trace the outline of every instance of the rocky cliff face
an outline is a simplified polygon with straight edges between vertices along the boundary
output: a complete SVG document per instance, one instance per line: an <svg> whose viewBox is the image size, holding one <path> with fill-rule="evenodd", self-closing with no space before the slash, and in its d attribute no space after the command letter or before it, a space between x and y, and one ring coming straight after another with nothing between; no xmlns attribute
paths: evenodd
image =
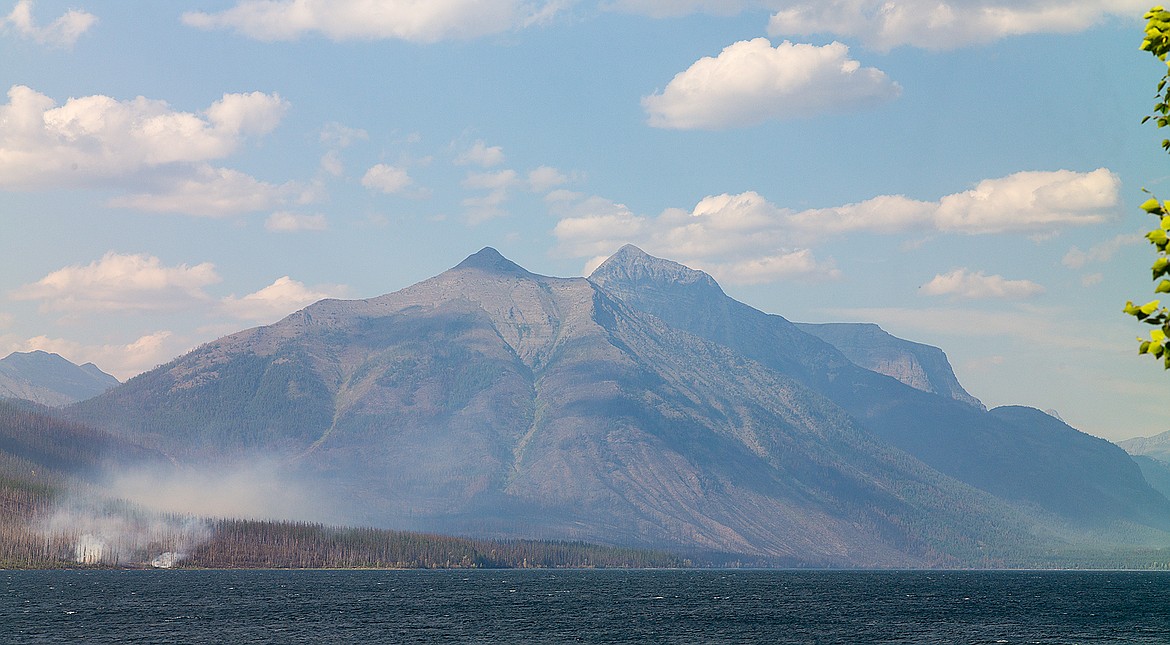
<svg viewBox="0 0 1170 645"><path fill-rule="evenodd" d="M1024 504L962 481L910 455L882 435L899 436L874 419L892 404L911 416L930 409L913 404L923 398L974 415L982 412L860 368L828 343L726 297L710 277L630 248L619 253L589 280L538 277L486 248L445 273L392 294L366 300L323 300L275 324L227 336L70 410L75 415L158 448L182 463L195 464L256 455L279 456L289 471L332 495L350 522L488 536L544 537L761 554L791 563L851 566L905 566L985 561L990 550L1003 554L1050 530L1023 493ZM650 306L655 298L676 304L677 317ZM851 391L861 398L851 408L840 404Z"/></svg>

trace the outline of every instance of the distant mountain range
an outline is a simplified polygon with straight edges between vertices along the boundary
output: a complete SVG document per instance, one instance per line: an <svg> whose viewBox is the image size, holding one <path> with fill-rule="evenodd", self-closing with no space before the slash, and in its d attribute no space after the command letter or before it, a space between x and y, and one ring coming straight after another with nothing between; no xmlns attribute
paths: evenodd
<svg viewBox="0 0 1170 645"><path fill-rule="evenodd" d="M11 398L28 400L50 406L59 406L87 399L119 384L116 378L102 371L91 362L79 366L57 354L38 351L23 353L13 353L0 360L0 398Z"/></svg>
<svg viewBox="0 0 1170 645"><path fill-rule="evenodd" d="M781 564L828 566L1017 566L1054 561L1059 553L1137 545L1170 546L1170 501L1150 486L1136 463L1122 450L1028 407L985 408L961 388L941 350L894 338L872 325L797 325L729 298L709 275L626 246L585 279L536 276L487 247L440 275L394 293L365 300L322 300L274 324L226 336L65 410L71 417L163 453L185 466L251 459L280 460L289 475L314 484L350 522L488 537L554 538L763 556Z"/></svg>

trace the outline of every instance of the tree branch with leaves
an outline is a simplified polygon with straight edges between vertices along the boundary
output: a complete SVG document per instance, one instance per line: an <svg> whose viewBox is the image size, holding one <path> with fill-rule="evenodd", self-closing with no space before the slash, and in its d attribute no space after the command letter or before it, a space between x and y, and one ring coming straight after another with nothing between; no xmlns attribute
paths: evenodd
<svg viewBox="0 0 1170 645"><path fill-rule="evenodd" d="M1170 369L1170 311L1156 299L1139 306L1130 301L1126 303L1124 312L1155 328L1150 330L1148 339L1139 337L1139 354L1150 354L1157 360L1162 360L1165 369ZM1145 237L1157 248L1158 257L1152 266L1152 279L1158 282L1154 293L1170 293L1170 252L1170 201L1161 201L1152 196L1139 207L1159 219L1158 227L1148 232ZM1170 53L1170 11L1156 5L1145 14L1147 25L1140 49L1148 51L1165 64ZM1143 117L1142 123L1153 121L1158 128L1170 126L1170 62L1158 84L1153 114ZM1164 139L1161 145L1164 151L1170 152L1170 139Z"/></svg>

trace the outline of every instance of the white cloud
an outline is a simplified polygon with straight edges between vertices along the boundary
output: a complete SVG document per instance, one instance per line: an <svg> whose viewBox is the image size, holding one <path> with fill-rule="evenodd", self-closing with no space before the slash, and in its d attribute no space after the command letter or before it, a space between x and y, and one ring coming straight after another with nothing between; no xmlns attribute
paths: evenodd
<svg viewBox="0 0 1170 645"><path fill-rule="evenodd" d="M548 20L567 3L562 0L542 1L514 0L385 0L378 2L368 0L239 0L235 6L217 13L191 12L183 14L183 22L189 26L206 29L230 29L252 38L265 41L294 40L311 33L319 33L334 41L355 40L396 39L426 43L452 39L470 39L522 28Z"/></svg>
<svg viewBox="0 0 1170 645"><path fill-rule="evenodd" d="M76 43L77 39L98 22L97 17L83 10L70 9L45 27L38 27L32 16L32 0L19 0L9 15L0 20L0 26L12 28L24 37L33 39L39 43L56 47L71 47Z"/></svg>
<svg viewBox="0 0 1170 645"><path fill-rule="evenodd" d="M341 177L344 173L344 165L337 150L328 150L322 156L320 162L320 167L323 172L334 177Z"/></svg>
<svg viewBox="0 0 1170 645"><path fill-rule="evenodd" d="M611 253L625 243L638 244L649 252L678 259L689 265L704 268L728 282L757 282L798 275L808 278L831 278L840 275L832 260L817 260L809 246L819 241L853 232L921 234L930 231L967 234L1024 233L1099 222L1117 202L1117 177L1103 169L1087 173L1064 171L1023 173L980 182L974 190L946 196L935 202L918 201L901 196L880 196L860 203L831 208L796 211L775 205L756 192L707 196L689 211L672 207L655 216L637 215L624 205L598 197L587 197L563 189L548 193L545 201L559 220L553 230L560 251L572 257L593 258Z"/></svg>
<svg viewBox="0 0 1170 645"><path fill-rule="evenodd" d="M555 168L547 166L541 166L529 172L527 178L530 189L534 192L546 192L569 181L569 178Z"/></svg>
<svg viewBox="0 0 1170 645"><path fill-rule="evenodd" d="M71 98L59 107L51 98L25 86L13 85L8 92L9 103L0 107L0 188L17 189L84 186L99 180L130 177L147 170L171 165L198 164L233 154L247 136L268 134L277 124L288 106L278 95L255 92L248 94L226 94L201 114L173 110L166 102L139 97L125 102L101 95Z"/></svg>
<svg viewBox="0 0 1170 645"><path fill-rule="evenodd" d="M1103 167L1087 174L1064 170L1052 172L1020 172L1003 178L984 180L972 190L946 196L940 201L935 219L940 229L973 233L990 233L1018 230L1045 230L1059 225L1097 223L1104 220L1106 212L1118 204L1119 178Z"/></svg>
<svg viewBox="0 0 1170 645"><path fill-rule="evenodd" d="M923 294L934 296L947 295L967 299L985 299L989 298L1018 300L1032 298L1043 293L1044 289L1040 284L1027 280L1009 280L997 275L987 275L982 272L973 272L961 267L946 274L939 274L920 288Z"/></svg>
<svg viewBox="0 0 1170 645"><path fill-rule="evenodd" d="M508 169L494 172L474 173L469 173L462 182L462 187L470 189L477 189L494 190L513 186L517 181L517 173L513 170Z"/></svg>
<svg viewBox="0 0 1170 645"><path fill-rule="evenodd" d="M848 57L848 47L837 42L822 46L784 42L774 48L767 39L759 38L729 45L716 58L704 57L674 77L662 92L642 98L642 105L649 116L648 122L652 127L682 129L720 129L756 125L766 121L807 117L827 112L840 112L891 100L900 94L901 88L877 68L862 68L859 62Z"/></svg>
<svg viewBox="0 0 1170 645"><path fill-rule="evenodd" d="M519 182L517 174L514 170L507 169L499 171L476 173L468 173L461 185L466 189L488 191L483 194L465 198L461 202L468 210L468 221L473 224L504 216L508 214L500 207L510 198L509 190Z"/></svg>
<svg viewBox="0 0 1170 645"><path fill-rule="evenodd" d="M40 336L28 339L13 351L32 351L39 350L58 354L77 364L92 362L104 371L123 381L145 371L167 362L189 348L183 344L169 331L158 331L141 337L127 344L86 345L70 340Z"/></svg>
<svg viewBox="0 0 1170 645"><path fill-rule="evenodd" d="M612 0L602 4L602 9L618 12L640 14L656 18L678 17L695 13L705 13L715 15L734 15L747 8L761 3L757 1L745 0Z"/></svg>
<svg viewBox="0 0 1170 645"><path fill-rule="evenodd" d="M1119 202L1119 178L1103 167L1087 174L1064 170L1049 172L1021 172L1001 178L984 180L971 190L945 196L936 202L917 201L901 196L880 196L863 202L825 209L812 209L793 214L791 220L794 226L812 234L831 234L852 231L890 232L928 228L944 232L975 234L1014 232L1047 232L1057 227L1101 223Z"/></svg>
<svg viewBox="0 0 1170 645"><path fill-rule="evenodd" d="M560 243L560 250L573 257L593 257L612 253L626 243L645 242L655 224L652 219L636 215L627 206L598 197L575 197L565 191L559 195L561 200L550 203L556 213L562 216L554 228L553 233Z"/></svg>
<svg viewBox="0 0 1170 645"><path fill-rule="evenodd" d="M265 228L270 231L279 232L314 231L326 230L328 228L326 216L322 214L304 214L285 211L279 211L271 214L265 221Z"/></svg>
<svg viewBox="0 0 1170 645"><path fill-rule="evenodd" d="M1090 263L1102 263L1110 261L1117 252L1128 246L1139 244L1146 241L1144 234L1140 233L1122 234L1093 246L1086 252L1075 246L1068 251L1062 259L1062 263L1066 268L1079 269Z"/></svg>
<svg viewBox="0 0 1170 645"><path fill-rule="evenodd" d="M486 168L496 166L501 164L506 160L501 146L488 146L481 140L477 140L472 147L462 153L456 158L455 163L459 165L477 165Z"/></svg>
<svg viewBox="0 0 1170 645"><path fill-rule="evenodd" d="M1085 30L1109 16L1139 17L1149 6L1147 2L1136 0L878 0L778 0L772 4L778 9L768 24L769 35L806 36L816 34L827 34L859 40L869 48L886 50L905 45L934 50L946 50L993 41L1012 36L1037 33L1070 33Z"/></svg>
<svg viewBox="0 0 1170 645"><path fill-rule="evenodd" d="M42 301L42 310L76 313L91 311L161 311L180 310L204 303L211 299L202 289L221 280L213 264L164 266L159 258L143 254L121 254L109 252L99 260L86 265L72 265L52 272L37 282L22 286L11 293L13 299Z"/></svg>
<svg viewBox="0 0 1170 645"><path fill-rule="evenodd" d="M340 287L333 287L326 290L316 290L308 288L302 283L284 275L265 288L239 298L232 296L224 298L221 305L225 312L237 318L259 322L273 322L282 318L293 312L320 300L343 295L344 289Z"/></svg>
<svg viewBox="0 0 1170 645"><path fill-rule="evenodd" d="M563 216L552 232L561 241L561 250L573 256L591 258L585 268L587 273L598 264L598 257L611 253L625 243L635 243L651 253L677 259L685 264L708 272L727 284L750 284L790 278L815 279L837 278L840 274L831 261L819 261L810 249L788 246L778 225L783 213L754 192L736 196L723 195L705 198L690 212L670 208L655 218L637 216L624 205L596 197L552 202Z"/></svg>
<svg viewBox="0 0 1170 645"><path fill-rule="evenodd" d="M366 188L388 194L400 193L414 182L405 169L385 164L377 164L367 170L361 181L362 185Z"/></svg>
<svg viewBox="0 0 1170 645"><path fill-rule="evenodd" d="M794 251L767 256L750 258L740 261L708 263L699 262L694 266L715 276L721 281L728 284L759 284L791 279L815 279L834 280L839 278L841 273L835 266L832 260L822 262L816 258L810 249L800 249Z"/></svg>
<svg viewBox="0 0 1170 645"><path fill-rule="evenodd" d="M313 201L314 197L312 190L300 187L292 182L279 186L263 182L236 170L201 164L182 176L154 181L150 191L114 197L108 201L111 206L154 212L184 213L199 216L216 217L267 210L284 203Z"/></svg>
<svg viewBox="0 0 1170 645"><path fill-rule="evenodd" d="M338 148L346 148L352 145L358 141L368 140L369 135L367 131L363 129L349 127L337 122L330 122L323 127L319 136L321 143Z"/></svg>

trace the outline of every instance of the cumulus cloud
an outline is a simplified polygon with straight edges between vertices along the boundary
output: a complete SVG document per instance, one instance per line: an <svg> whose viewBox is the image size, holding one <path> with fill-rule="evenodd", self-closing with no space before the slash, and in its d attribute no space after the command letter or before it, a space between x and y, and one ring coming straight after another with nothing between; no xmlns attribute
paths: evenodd
<svg viewBox="0 0 1170 645"><path fill-rule="evenodd" d="M1102 263L1110 261L1117 252L1128 246L1139 244L1147 240L1142 232L1131 234L1121 234L1091 247L1086 252L1075 246L1068 251L1062 259L1062 264L1066 267L1072 269L1080 269L1090 263Z"/></svg>
<svg viewBox="0 0 1170 645"><path fill-rule="evenodd" d="M863 202L825 209L812 209L793 214L791 221L794 226L807 232L829 234L862 230L880 232L929 229L945 232L975 234L1014 232L1045 232L1059 227L1103 222L1119 203L1120 179L1109 170L1102 168L1086 173L1064 170L1048 172L1022 172L1000 178L983 180L970 190L945 196L935 202L919 201L900 196L880 196Z"/></svg>
<svg viewBox="0 0 1170 645"><path fill-rule="evenodd" d="M284 275L268 286L253 293L240 297L230 296L223 299L221 306L226 313L235 317L247 320L270 323L280 319L297 310L323 299L343 295L344 288L334 287L324 290L311 289L302 283Z"/></svg>
<svg viewBox="0 0 1170 645"><path fill-rule="evenodd" d="M903 45L935 50L945 50L994 41L1007 37L1035 33L1071 33L1087 29L1108 16L1140 16L1149 4L1135 0L1075 0L1058 2L1051 0L778 0L772 4L779 10L770 19L768 29L770 35L806 36L814 34L828 34L858 40L875 50L888 50Z"/></svg>
<svg viewBox="0 0 1170 645"><path fill-rule="evenodd" d="M32 16L33 0L19 0L10 14L0 20L0 27L13 30L22 36L48 46L69 48L73 46L81 35L82 35L98 22L97 16L82 10L70 9L48 25L43 27L37 25Z"/></svg>
<svg viewBox="0 0 1170 645"><path fill-rule="evenodd" d="M164 266L159 258L144 254L120 254L110 251L99 260L86 265L71 265L50 273L38 281L18 288L10 294L16 300L41 301L43 310L76 313L92 311L175 311L205 303L210 299L203 288L221 281L213 264Z"/></svg>
<svg viewBox="0 0 1170 645"><path fill-rule="evenodd" d="M477 165L486 168L496 166L501 164L506 160L501 146L487 146L483 140L477 140L470 148L459 155L456 159L455 163L459 165Z"/></svg>
<svg viewBox="0 0 1170 645"><path fill-rule="evenodd" d="M920 288L924 295L939 296L945 295L966 299L986 299L990 298L1018 300L1031 298L1044 293L1044 287L1030 280L1009 280L997 275L987 275L982 272L972 272L964 268L960 268L945 274L939 274Z"/></svg>
<svg viewBox="0 0 1170 645"><path fill-rule="evenodd" d="M328 229L326 216L322 214L306 214L283 211L279 211L271 214L265 221L265 228L270 231L279 232L319 231Z"/></svg>
<svg viewBox="0 0 1170 645"><path fill-rule="evenodd" d="M87 186L101 180L122 179L165 166L198 165L233 154L247 137L267 134L278 124L288 105L275 93L226 94L201 114L176 111L165 102L141 97L124 101L101 95L71 98L59 107L52 98L23 85L14 85L8 90L8 103L0 107L0 188L21 189Z"/></svg>
<svg viewBox="0 0 1170 645"><path fill-rule="evenodd" d="M152 180L149 192L136 193L114 197L108 201L111 206L154 212L168 212L210 217L216 217L267 210L284 203L293 202L305 203L314 199L313 191L291 182L278 186L260 181L249 175L235 170L200 164L183 175Z"/></svg>
<svg viewBox="0 0 1170 645"><path fill-rule="evenodd" d="M527 176L527 180L530 188L533 192L546 192L568 182L569 178L565 175L555 168L547 166L541 166L530 171Z"/></svg>
<svg viewBox="0 0 1170 645"><path fill-rule="evenodd" d="M399 193L414 183L405 169L385 164L377 164L367 170L361 181L362 185L366 188L388 194Z"/></svg>
<svg viewBox="0 0 1170 645"><path fill-rule="evenodd" d="M164 330L145 335L127 344L86 345L72 340L39 336L25 340L12 351L32 351L39 350L58 354L77 364L92 362L104 371L123 381L145 371L167 362L189 348L171 332Z"/></svg>
<svg viewBox="0 0 1170 645"><path fill-rule="evenodd" d="M592 258L585 266L587 274L606 255L628 242L637 244L649 252L677 259L685 264L708 272L727 284L751 284L791 278L832 279L840 275L831 260L819 261L810 249L793 247L783 235L781 219L785 213L754 193L736 196L723 195L705 198L690 213L679 209L668 209L655 218L635 215L627 206L596 197L571 199L565 194L551 204L563 215L553 232L560 242L561 250L573 256Z"/></svg>
<svg viewBox="0 0 1170 645"><path fill-rule="evenodd" d="M696 267L702 269L728 284L757 284L797 278L806 279L814 278L831 280L839 278L841 274L831 259L824 261L818 260L810 249L799 249L772 255L749 258L741 261L721 262L697 261Z"/></svg>
<svg viewBox="0 0 1170 645"><path fill-rule="evenodd" d="M475 173L468 173L461 185L464 189L486 191L485 193L465 198L461 202L467 209L469 222L474 224L506 215L505 211L500 207L510 198L509 190L519 182L518 174L513 170L507 169L498 171Z"/></svg>
<svg viewBox="0 0 1170 645"><path fill-rule="evenodd" d="M730 283L759 282L794 276L832 278L840 274L831 260L817 260L810 247L818 241L855 232L880 233L932 232L965 234L1022 233L1100 222L1118 202L1116 176L1104 169L1086 173L1065 171L1020 173L1003 178L982 181L973 190L946 196L935 202L913 200L902 196L879 196L861 203L822 209L794 210L777 206L756 192L703 197L692 209L667 208L655 217L636 214L623 204L558 189L545 197L551 211L559 218L553 232L561 252L574 257L589 258L591 262L629 242L651 251L707 270Z"/></svg>
<svg viewBox="0 0 1170 645"><path fill-rule="evenodd" d="M334 41L392 39L429 43L452 39L470 39L526 27L548 20L567 4L564 0L427 0L387 0L380 2L365 0L239 0L234 7L216 13L188 12L182 17L184 24L201 29L229 29L258 40L267 41L295 40L309 34L319 33Z"/></svg>
<svg viewBox="0 0 1170 645"><path fill-rule="evenodd" d="M462 182L463 188L493 190L505 188L512 186L517 182L517 173L512 169L499 171L479 173L469 173Z"/></svg>
<svg viewBox="0 0 1170 645"><path fill-rule="evenodd" d="M353 128L337 122L330 122L323 127L320 133L319 138L321 143L330 146L338 148L346 148L359 141L368 140L369 135L366 130L358 128Z"/></svg>
<svg viewBox="0 0 1170 645"><path fill-rule="evenodd" d="M747 8L761 3L757 1L745 0L612 0L602 4L602 9L618 12L646 15L656 18L678 17L695 13L705 13L715 15L734 15Z"/></svg>
<svg viewBox="0 0 1170 645"><path fill-rule="evenodd" d="M784 42L773 48L766 38L732 43L716 57L704 57L673 78L663 91L643 98L642 105L648 115L648 122L652 127L682 129L720 129L756 125L766 121L807 117L822 113L850 110L891 100L900 94L901 88L877 68L865 68L848 56L848 47L837 42L822 46Z"/></svg>

